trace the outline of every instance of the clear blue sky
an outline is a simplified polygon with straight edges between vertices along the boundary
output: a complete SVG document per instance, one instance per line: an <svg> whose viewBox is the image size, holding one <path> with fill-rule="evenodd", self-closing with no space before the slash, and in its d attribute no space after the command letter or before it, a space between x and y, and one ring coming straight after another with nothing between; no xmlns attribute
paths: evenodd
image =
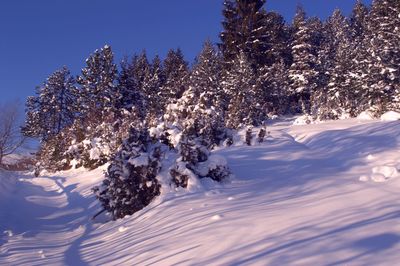
<svg viewBox="0 0 400 266"><path fill-rule="evenodd" d="M217 43L220 31L222 0L63 0L0 0L0 102L17 99L23 102L28 95L33 95L35 86L39 85L55 70L66 64L74 74L79 74L85 60L92 51L108 43L112 46L118 60L123 56L146 49L150 57L156 54L164 56L169 48L181 47L188 61L192 61L201 48L203 41L208 38ZM267 0L266 9L280 12L288 21L292 20L296 5L301 2L309 16L318 16L324 19L331 14L334 8L338 7L348 15L356 0ZM372 0L364 0L365 4L370 4Z"/></svg>

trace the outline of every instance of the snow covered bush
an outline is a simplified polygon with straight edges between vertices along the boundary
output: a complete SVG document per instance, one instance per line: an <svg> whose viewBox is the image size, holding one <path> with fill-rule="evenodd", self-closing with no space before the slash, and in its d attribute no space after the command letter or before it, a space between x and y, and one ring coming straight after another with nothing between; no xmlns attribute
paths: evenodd
<svg viewBox="0 0 400 266"><path fill-rule="evenodd" d="M253 138L252 135L252 127L248 127L246 131L245 138L245 143L249 146L251 146L252 138Z"/></svg>
<svg viewBox="0 0 400 266"><path fill-rule="evenodd" d="M202 142L200 138L194 138L185 134L182 138L179 148L180 157L179 157L174 165L170 170L170 174L172 178L172 182L178 187L188 187L192 183L197 183L194 179L211 178L212 180L220 182L230 176L230 171L224 158L219 156L210 155L210 151L205 146L201 144Z"/></svg>
<svg viewBox="0 0 400 266"><path fill-rule="evenodd" d="M189 88L177 102L168 105L164 116L165 126L168 128L175 128L181 132L185 131L186 133L195 137L200 137L204 145L210 148L221 143L226 137L226 130L224 123L222 111L215 107L208 104L210 96L206 92L199 95L195 88Z"/></svg>
<svg viewBox="0 0 400 266"><path fill-rule="evenodd" d="M70 158L65 156L65 149L69 143L68 135L63 132L49 139L45 142L43 142L39 150L36 155L37 164L36 165L36 172L38 176L41 171L45 169L50 172L54 172L62 170L67 170L71 168L70 163Z"/></svg>
<svg viewBox="0 0 400 266"><path fill-rule="evenodd" d="M259 131L257 140L258 140L259 143L263 143L264 141L265 135L266 137L266 132L265 128L261 128Z"/></svg>
<svg viewBox="0 0 400 266"><path fill-rule="evenodd" d="M161 186L156 178L161 168L161 151L159 146L152 144L147 130L131 128L129 136L123 143L122 146L112 159L105 175L105 179L101 186L94 188L97 197L105 210L111 214L114 220L121 218L127 215L131 215L147 206L156 196L160 195L160 190Z"/></svg>

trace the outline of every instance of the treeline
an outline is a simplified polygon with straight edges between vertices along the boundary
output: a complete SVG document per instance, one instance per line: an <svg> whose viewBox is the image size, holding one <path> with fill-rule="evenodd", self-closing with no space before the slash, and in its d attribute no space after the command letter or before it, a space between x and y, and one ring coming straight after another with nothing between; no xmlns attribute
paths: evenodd
<svg viewBox="0 0 400 266"><path fill-rule="evenodd" d="M209 159L210 151L216 145L233 143L232 130L248 125L260 126L273 115L305 114L316 119L338 119L342 117L354 117L366 110L378 115L386 111L399 109L400 75L400 2L396 0L375 0L370 8L358 0L349 18L337 10L324 22L315 17L308 18L300 6L291 24L286 23L281 15L264 9L265 0L225 0L223 6L223 31L220 36L221 42L216 46L207 40L191 68L180 50L170 50L163 61L157 56L150 61L144 52L125 59L117 66L110 46L106 46L90 55L80 75L74 77L66 67L53 73L27 102L27 118L23 130L24 135L41 139L41 148L38 154L39 167L53 171L82 166L92 169L112 160L104 188L96 190L105 207L118 193L109 189L116 181L131 160L129 175L139 184L136 190L148 188L153 196L159 193L159 184L156 177L161 168L160 162L166 146L181 155L174 168L169 171L175 185L187 186L192 175L220 180L228 175L227 167L222 165L204 172L204 164ZM150 198L144 197L139 206L146 206ZM145 153L145 164L131 158L140 158ZM128 182L122 182L118 187L125 186ZM117 211L109 206L110 213ZM124 202L129 197L124 195ZM124 216L120 213L114 217Z"/></svg>

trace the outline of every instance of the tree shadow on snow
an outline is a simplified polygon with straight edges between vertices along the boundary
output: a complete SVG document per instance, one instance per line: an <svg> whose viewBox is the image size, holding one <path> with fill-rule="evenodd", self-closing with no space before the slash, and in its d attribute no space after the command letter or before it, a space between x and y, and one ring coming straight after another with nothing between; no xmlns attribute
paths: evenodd
<svg viewBox="0 0 400 266"><path fill-rule="evenodd" d="M398 147L397 140L400 130L400 123L396 121L387 123L376 123L369 125L356 126L346 129L325 131L313 136L301 143L296 142L294 138L278 139L269 143L249 147L245 146L229 148L216 152L226 157L231 168L240 182L255 182L254 193L269 193L286 188L294 188L300 194L302 189L306 189L305 193L310 193L314 191L311 187L304 187L311 181L325 181L317 185L332 186L347 181L342 179L332 178L346 172L355 167L365 164L368 154L376 154ZM359 179L356 175L352 181Z"/></svg>

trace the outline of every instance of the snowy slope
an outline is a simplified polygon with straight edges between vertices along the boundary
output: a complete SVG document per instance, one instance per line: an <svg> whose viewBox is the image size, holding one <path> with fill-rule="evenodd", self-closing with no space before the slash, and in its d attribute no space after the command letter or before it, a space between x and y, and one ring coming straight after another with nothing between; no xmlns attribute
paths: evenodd
<svg viewBox="0 0 400 266"><path fill-rule="evenodd" d="M286 123L279 123L269 128L271 135L265 143L249 147L239 144L227 149L223 148L216 152L226 157L235 176L229 183L220 185L209 182L204 184L207 189L191 193L181 191L159 198L144 210L116 222L102 223L102 218L91 222L90 217L98 211L99 206L91 194L90 188L102 180L102 168L91 172L76 170L40 178L21 176L12 193L5 198L0 197L0 233L0 265L397 265L400 259L400 177L397 170L400 166L400 122L350 120L292 127Z"/></svg>

